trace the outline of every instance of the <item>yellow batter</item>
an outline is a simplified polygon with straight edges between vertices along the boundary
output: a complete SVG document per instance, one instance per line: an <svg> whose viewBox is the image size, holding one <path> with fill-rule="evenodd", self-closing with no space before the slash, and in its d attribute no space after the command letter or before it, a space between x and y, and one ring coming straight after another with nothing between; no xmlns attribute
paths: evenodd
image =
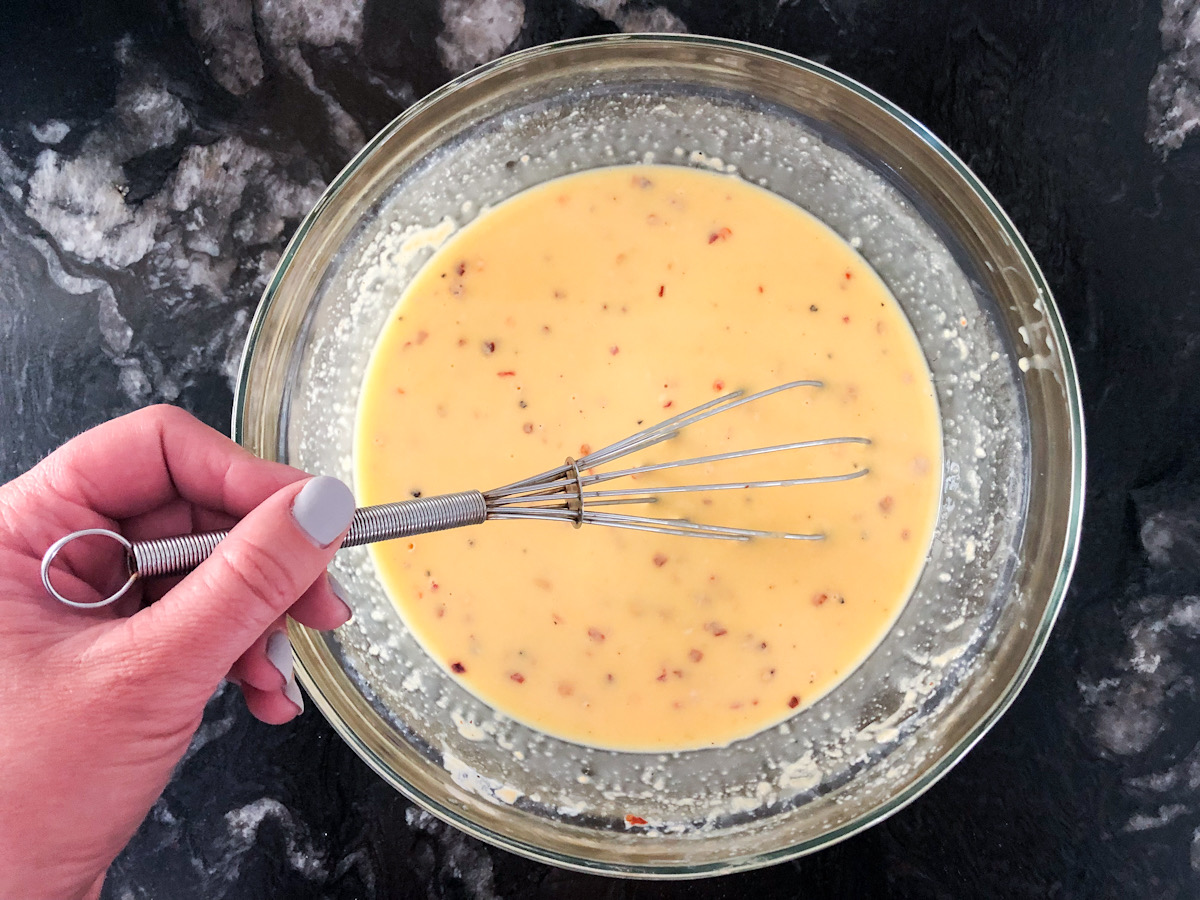
<svg viewBox="0 0 1200 900"><path fill-rule="evenodd" d="M670 483L801 477L870 468L869 475L846 483L679 496L655 505L615 510L730 525L825 534L823 542L756 541L740 544L555 523L505 521L373 546L377 566L403 617L434 659L492 707L551 735L604 748L651 751L721 745L779 722L831 689L869 653L893 622L920 572L935 523L940 471L940 430L930 377L909 324L883 284L847 244L803 210L736 178L665 165L599 169L543 184L480 216L437 252L401 299L375 350L360 403L356 448L357 499L364 504L505 484L552 467L736 388L755 391L793 380L818 379L826 386L791 390L715 418L633 461L651 462L829 436L864 436L873 443L803 450L664 475L655 481Z"/></svg>

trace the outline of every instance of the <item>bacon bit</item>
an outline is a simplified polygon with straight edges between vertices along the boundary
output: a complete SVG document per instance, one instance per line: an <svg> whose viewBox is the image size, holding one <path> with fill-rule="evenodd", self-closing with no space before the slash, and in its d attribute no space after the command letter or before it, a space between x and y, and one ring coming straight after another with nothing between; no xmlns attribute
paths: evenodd
<svg viewBox="0 0 1200 900"><path fill-rule="evenodd" d="M676 677L681 678L683 677L683 671L680 669L673 669L672 672Z"/></svg>
<svg viewBox="0 0 1200 900"><path fill-rule="evenodd" d="M718 379L713 382L712 386L715 391L719 392L723 390L725 386L725 381Z"/></svg>
<svg viewBox="0 0 1200 900"><path fill-rule="evenodd" d="M710 234L708 241L709 244L713 244L719 240L727 240L732 235L732 231L727 227L723 227Z"/></svg>
<svg viewBox="0 0 1200 900"><path fill-rule="evenodd" d="M523 432L527 434L531 434L534 430L534 425L530 422L525 422L522 427Z"/></svg>
<svg viewBox="0 0 1200 900"><path fill-rule="evenodd" d="M554 625L561 624L561 618L556 614L552 612L552 621Z"/></svg>
<svg viewBox="0 0 1200 900"><path fill-rule="evenodd" d="M658 295L660 298L664 296L665 292L665 285L660 285L658 291Z"/></svg>
<svg viewBox="0 0 1200 900"><path fill-rule="evenodd" d="M496 345L494 341L486 341L482 343L482 352L486 355L491 355L496 350Z"/></svg>
<svg viewBox="0 0 1200 900"><path fill-rule="evenodd" d="M559 289L555 289L553 292L554 299L562 299L566 296L565 292Z"/></svg>
<svg viewBox="0 0 1200 900"><path fill-rule="evenodd" d="M892 496L888 495L881 499L878 504L881 511L885 514L889 514L895 504Z"/></svg>
<svg viewBox="0 0 1200 900"><path fill-rule="evenodd" d="M816 304L811 304L809 308L810 312L817 312L819 308Z"/></svg>
<svg viewBox="0 0 1200 900"><path fill-rule="evenodd" d="M667 679L667 669L663 668L659 674L656 679L659 682L665 682Z"/></svg>
<svg viewBox="0 0 1200 900"><path fill-rule="evenodd" d="M509 675L511 681L516 683L521 684L525 682L525 677L519 672L514 672Z"/></svg>
<svg viewBox="0 0 1200 900"><path fill-rule="evenodd" d="M614 675L611 673L607 673L606 676L606 681L611 683L615 680Z"/></svg>
<svg viewBox="0 0 1200 900"><path fill-rule="evenodd" d="M592 449L588 443L584 443L580 445L579 450L581 457L586 456L591 453Z"/></svg>
<svg viewBox="0 0 1200 900"><path fill-rule="evenodd" d="M828 601L829 597L826 593L818 593L813 596L812 600L813 606L821 606Z"/></svg>
<svg viewBox="0 0 1200 900"><path fill-rule="evenodd" d="M792 695L788 701L788 707L793 709L797 707L800 703L800 699L798 696Z"/></svg>
<svg viewBox="0 0 1200 900"><path fill-rule="evenodd" d="M462 674L466 672L466 667L460 662L456 661L451 664L452 671L457 674Z"/></svg>
<svg viewBox="0 0 1200 900"><path fill-rule="evenodd" d="M900 536L902 540L907 541L910 539L910 532L908 528L901 530Z"/></svg>
<svg viewBox="0 0 1200 900"><path fill-rule="evenodd" d="M739 701L734 702L730 704L730 709L736 710L742 708L743 704Z"/></svg>
<svg viewBox="0 0 1200 900"><path fill-rule="evenodd" d="M845 273L845 279L848 280L852 279L852 275L851 271L847 270Z"/></svg>
<svg viewBox="0 0 1200 900"><path fill-rule="evenodd" d="M424 330L420 330L417 334L414 342L418 345L422 345L429 336L428 332Z"/></svg>
<svg viewBox="0 0 1200 900"><path fill-rule="evenodd" d="M768 646L767 642L766 641L762 641L759 645L759 649L762 650L766 650Z"/></svg>
<svg viewBox="0 0 1200 900"><path fill-rule="evenodd" d="M455 271L458 276L462 276L465 275L467 268L465 261L458 263Z"/></svg>
<svg viewBox="0 0 1200 900"><path fill-rule="evenodd" d="M697 649L691 649L688 655L690 660L694 662L700 662L703 658L703 652Z"/></svg>
<svg viewBox="0 0 1200 900"><path fill-rule="evenodd" d="M461 347L466 345L468 341L464 338L459 338L457 342L457 346Z"/></svg>
<svg viewBox="0 0 1200 900"><path fill-rule="evenodd" d="M619 352L619 346L614 345L609 348L610 355L616 356Z"/></svg>
<svg viewBox="0 0 1200 900"><path fill-rule="evenodd" d="M625 821L627 826L643 826L648 824L647 820L637 815L629 814L625 816Z"/></svg>
<svg viewBox="0 0 1200 900"><path fill-rule="evenodd" d="M849 324L850 322L850 317L847 315L842 317L842 320L844 324Z"/></svg>
<svg viewBox="0 0 1200 900"><path fill-rule="evenodd" d="M653 562L655 566L660 568L666 564L669 558L663 553L657 553L653 558Z"/></svg>
<svg viewBox="0 0 1200 900"><path fill-rule="evenodd" d="M728 632L725 628L717 622L712 621L705 624L704 628L716 637L724 636Z"/></svg>
<svg viewBox="0 0 1200 900"><path fill-rule="evenodd" d="M514 370L506 370L504 371L500 371L497 373L498 377L504 378L505 377L514 377L516 373Z"/></svg>
<svg viewBox="0 0 1200 900"><path fill-rule="evenodd" d="M573 685L567 682L560 682L557 687L558 693L563 696L571 696L574 691Z"/></svg>
<svg viewBox="0 0 1200 900"><path fill-rule="evenodd" d="M603 642L606 638L605 634L595 627L588 628L588 635L591 640L598 642Z"/></svg>
<svg viewBox="0 0 1200 900"><path fill-rule="evenodd" d="M547 334L551 333L551 329L549 325L543 325L542 328L543 333Z"/></svg>
<svg viewBox="0 0 1200 900"><path fill-rule="evenodd" d="M673 400L667 400L662 404L663 408L669 408L673 406Z"/></svg>

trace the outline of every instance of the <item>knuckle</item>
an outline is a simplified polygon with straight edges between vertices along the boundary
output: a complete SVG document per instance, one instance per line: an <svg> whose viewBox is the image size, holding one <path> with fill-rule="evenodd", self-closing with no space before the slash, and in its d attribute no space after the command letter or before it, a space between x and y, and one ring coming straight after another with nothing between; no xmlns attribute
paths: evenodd
<svg viewBox="0 0 1200 900"><path fill-rule="evenodd" d="M219 552L210 561L220 568L217 574L219 584L243 600L271 610L275 614L289 606L299 595L294 570L270 552L261 548L240 542Z"/></svg>

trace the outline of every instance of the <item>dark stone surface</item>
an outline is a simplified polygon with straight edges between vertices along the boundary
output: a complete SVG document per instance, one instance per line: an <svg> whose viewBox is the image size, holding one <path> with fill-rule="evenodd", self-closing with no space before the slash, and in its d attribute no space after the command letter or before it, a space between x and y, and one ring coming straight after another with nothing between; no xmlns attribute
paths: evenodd
<svg viewBox="0 0 1200 900"><path fill-rule="evenodd" d="M292 0L95 0L52 5L0 3L0 478L12 477L78 430L149 402L177 402L220 429L229 424L233 370L253 307L293 227L354 150L407 104L466 68L502 52L560 37L650 28L726 35L801 53L856 77L920 118L968 162L1016 221L1050 280L1077 352L1089 425L1089 510L1076 580L1044 658L1015 706L969 756L924 797L883 824L815 856L754 873L686 885L634 883L578 875L531 863L466 838L407 803L367 769L314 711L279 729L252 720L231 688L214 697L192 750L137 837L109 874L106 898L637 897L1189 897L1200 893L1200 478L1195 448L1200 434L1200 137L1200 2L1089 3L863 0L667 0L661 7L638 0Z"/></svg>

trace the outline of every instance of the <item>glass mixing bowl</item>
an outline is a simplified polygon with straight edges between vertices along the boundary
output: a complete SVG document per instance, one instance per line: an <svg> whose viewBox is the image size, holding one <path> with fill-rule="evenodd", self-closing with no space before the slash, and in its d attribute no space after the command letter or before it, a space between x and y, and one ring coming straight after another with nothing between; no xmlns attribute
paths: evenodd
<svg viewBox="0 0 1200 900"><path fill-rule="evenodd" d="M331 569L354 606L355 620L329 635L291 625L301 683L337 732L385 779L433 814L493 844L552 864L643 877L690 877L761 866L813 851L870 825L910 802L948 770L995 722L1027 678L1050 632L1073 566L1082 513L1084 445L1077 377L1061 322L1039 269L1009 219L963 163L916 121L863 86L804 59L728 41L688 37L617 36L539 47L486 65L418 102L370 142L338 177L297 231L266 293L251 328L236 395L233 435L257 455L352 481L352 428L363 371L386 315L434 246L480 211L536 183L573 171L628 162L656 162L732 172L799 204L841 234L881 276L911 319L936 385L944 434L943 492L934 544L915 593L882 643L844 683L787 722L727 747L667 754L604 752L544 736L491 710L453 682L421 649L384 593L365 548L341 551Z"/></svg>

